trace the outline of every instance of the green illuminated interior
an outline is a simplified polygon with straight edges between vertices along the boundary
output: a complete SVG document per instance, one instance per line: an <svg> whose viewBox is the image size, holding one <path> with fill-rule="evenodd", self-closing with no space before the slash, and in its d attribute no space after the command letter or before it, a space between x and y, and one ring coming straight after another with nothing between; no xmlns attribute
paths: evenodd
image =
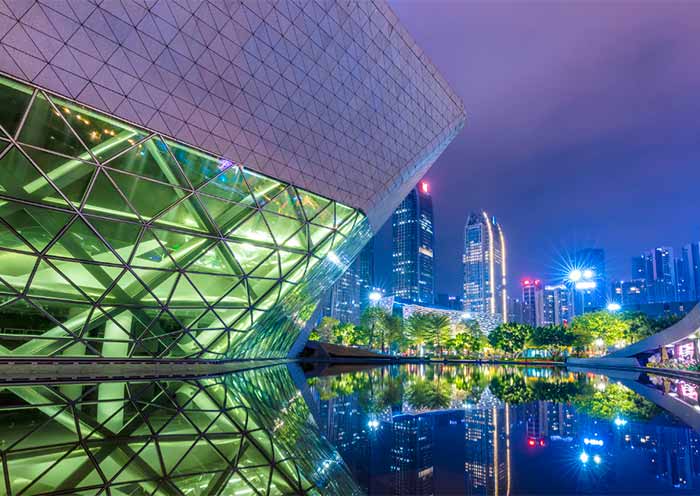
<svg viewBox="0 0 700 496"><path fill-rule="evenodd" d="M18 386L4 386L0 417L9 428L0 431L0 494L27 495L41 494L178 495L254 495L325 494L349 495L361 494L340 456L321 435L302 396L296 388L286 367L278 366L213 378L143 382L115 382ZM255 398L250 398L250 387L255 387Z"/></svg>
<svg viewBox="0 0 700 496"><path fill-rule="evenodd" d="M155 134L9 79L0 78L0 329L0 356L46 356L239 358L238 348L245 349L245 357L283 356L300 329L256 325L269 310L298 311L284 301L325 262L336 259L367 221L361 212ZM340 272L326 271L314 290L329 286ZM274 338L274 351L260 348Z"/></svg>

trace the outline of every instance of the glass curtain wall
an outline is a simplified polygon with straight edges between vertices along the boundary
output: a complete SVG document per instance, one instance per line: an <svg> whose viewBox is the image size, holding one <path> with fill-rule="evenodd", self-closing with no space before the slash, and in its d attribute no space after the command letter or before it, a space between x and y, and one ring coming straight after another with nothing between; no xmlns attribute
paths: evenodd
<svg viewBox="0 0 700 496"><path fill-rule="evenodd" d="M26 85L0 77L0 315L0 356L187 358L225 359L242 357L238 350L245 350L245 357L283 357L304 325L295 314L295 326L284 325L274 328L257 324L266 313L295 312L315 298L315 292L297 289L303 281L316 280L315 285L328 287L343 269L327 270L338 265L338 253L347 253L342 263L347 264L368 237L367 221L360 211L246 169L243 165L219 158ZM276 338L274 348L267 348L270 335Z"/></svg>

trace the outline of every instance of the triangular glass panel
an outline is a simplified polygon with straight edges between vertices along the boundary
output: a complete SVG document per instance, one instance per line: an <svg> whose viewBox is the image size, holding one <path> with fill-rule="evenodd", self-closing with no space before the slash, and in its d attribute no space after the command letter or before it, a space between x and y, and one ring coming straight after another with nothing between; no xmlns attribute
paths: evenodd
<svg viewBox="0 0 700 496"><path fill-rule="evenodd" d="M257 310L268 310L278 301L279 297L279 284L276 288L268 292L254 304Z"/></svg>
<svg viewBox="0 0 700 496"><path fill-rule="evenodd" d="M328 237L333 235L334 231L330 229L312 224L308 224L312 246L315 247L328 238Z"/></svg>
<svg viewBox="0 0 700 496"><path fill-rule="evenodd" d="M256 305L257 301L263 296L274 286L278 283L278 280L270 279L248 278L249 291L252 305Z"/></svg>
<svg viewBox="0 0 700 496"><path fill-rule="evenodd" d="M20 236L4 225L5 224L0 223L0 246L3 249L12 250L16 250L24 252L34 253L37 250L34 250L28 241L22 240ZM4 252L0 252L0 260L8 254Z"/></svg>
<svg viewBox="0 0 700 496"><path fill-rule="evenodd" d="M280 270L279 257L275 251L254 270L249 274L254 277L272 278L276 279L280 277Z"/></svg>
<svg viewBox="0 0 700 496"><path fill-rule="evenodd" d="M230 254L223 243L219 243L208 250L188 266L188 271L196 271L216 274L231 275L240 273L240 271L236 266L236 261Z"/></svg>
<svg viewBox="0 0 700 496"><path fill-rule="evenodd" d="M67 277L57 271L46 261L41 260L27 291L28 296L67 299L73 301L89 301L87 297L75 286L71 282Z"/></svg>
<svg viewBox="0 0 700 496"><path fill-rule="evenodd" d="M308 249L305 232L304 224L297 220L284 217L269 213L265 213L264 215L277 245L284 246L289 248Z"/></svg>
<svg viewBox="0 0 700 496"><path fill-rule="evenodd" d="M286 186L285 184L255 173L245 169L243 172L250 189L258 204L261 207L265 205L278 195Z"/></svg>
<svg viewBox="0 0 700 496"><path fill-rule="evenodd" d="M289 252L280 250L279 254L280 256L281 273L283 277L292 269L298 265L307 255L299 253Z"/></svg>
<svg viewBox="0 0 700 496"><path fill-rule="evenodd" d="M339 231L342 234L347 237L355 226L359 215L356 215L349 218L345 221L345 223L340 226Z"/></svg>
<svg viewBox="0 0 700 496"><path fill-rule="evenodd" d="M108 220L89 216L88 221L92 226L121 257L124 261L129 261L132 252L141 230L141 224L122 221Z"/></svg>
<svg viewBox="0 0 700 496"><path fill-rule="evenodd" d="M20 122L31 99L32 91L29 87L5 78L0 78L0 108L3 109L0 113L0 125L10 136L14 136Z"/></svg>
<svg viewBox="0 0 700 496"><path fill-rule="evenodd" d="M127 199L133 208L144 218L149 220L173 205L187 194L184 190L159 183L143 179L127 174L114 171L109 171L108 175L112 178L117 186Z"/></svg>
<svg viewBox="0 0 700 496"><path fill-rule="evenodd" d="M93 300L98 300L104 293L114 280L120 273L122 269L118 267L62 260L52 259L51 262L55 267Z"/></svg>
<svg viewBox="0 0 700 496"><path fill-rule="evenodd" d="M212 305L218 301L223 296L236 284L240 281L237 277L227 276L216 276L208 274L207 275L194 273L187 273L190 280L199 291L208 303Z"/></svg>
<svg viewBox="0 0 700 496"><path fill-rule="evenodd" d="M218 160L212 156L169 140L165 141L185 174L195 188L199 187L202 183L210 179L218 174L223 170L230 168L233 164L229 161L225 160Z"/></svg>
<svg viewBox="0 0 700 496"><path fill-rule="evenodd" d="M298 197L303 207L307 219L310 220L316 216L319 212L327 207L331 202L330 200L301 189L297 189ZM331 219L331 227L333 221ZM331 211L331 218L332 216L332 209Z"/></svg>
<svg viewBox="0 0 700 496"><path fill-rule="evenodd" d="M204 305L204 302L196 289L184 274L181 273L169 302L169 305L176 306L200 306Z"/></svg>
<svg viewBox="0 0 700 496"><path fill-rule="evenodd" d="M24 291L28 280L37 261L37 257L32 255L0 251L0 276L4 282L13 288L18 292Z"/></svg>
<svg viewBox="0 0 700 496"><path fill-rule="evenodd" d="M286 190L279 194L273 199L265 205L264 210L266 211L304 221L304 216L300 208L300 201L297 197L293 187L289 186Z"/></svg>
<svg viewBox="0 0 700 496"><path fill-rule="evenodd" d="M115 255L90 228L87 224L78 217L52 246L47 253L48 255L106 263L121 264L120 260Z"/></svg>
<svg viewBox="0 0 700 496"><path fill-rule="evenodd" d="M295 288L295 285L285 281L281 284L280 291L280 299L283 299L291 290Z"/></svg>
<svg viewBox="0 0 700 496"><path fill-rule="evenodd" d="M0 193L17 198L43 202L58 206L68 206L58 193L19 150L17 147L11 147L0 159Z"/></svg>
<svg viewBox="0 0 700 496"><path fill-rule="evenodd" d="M152 292L154 296L145 293L141 301L155 303L159 302L163 304L168 301L173 287L177 279L178 273L160 270L133 268L134 272Z"/></svg>
<svg viewBox="0 0 700 496"><path fill-rule="evenodd" d="M56 187L77 207L80 205L96 169L94 165L82 161L61 156L38 150L24 145L23 150L30 158L51 180Z"/></svg>
<svg viewBox="0 0 700 496"><path fill-rule="evenodd" d="M217 304L217 312L221 313L223 311L218 307L221 305L230 305L238 307L248 306L249 304L248 287L245 279L230 290ZM231 324L222 316L222 319L229 325Z"/></svg>
<svg viewBox="0 0 700 496"><path fill-rule="evenodd" d="M150 229L145 229L143 234L135 250L131 264L137 266L167 269L171 269L176 268L176 264L169 254L167 249L163 247Z"/></svg>
<svg viewBox="0 0 700 496"><path fill-rule="evenodd" d="M131 209L107 176L106 171L99 171L83 209L86 212L93 213L97 215L107 215L113 217L125 217L131 220L140 220L135 212Z"/></svg>
<svg viewBox="0 0 700 496"><path fill-rule="evenodd" d="M177 186L190 187L180 171L178 165L170 154L165 144L160 138L154 137L137 145L106 163L106 167L134 174L138 176L151 178L163 182Z"/></svg>
<svg viewBox="0 0 700 496"><path fill-rule="evenodd" d="M198 194L199 199L201 203L206 209L209 215L222 233L227 232L254 211L254 208L239 204L226 202L210 196Z"/></svg>
<svg viewBox="0 0 700 496"><path fill-rule="evenodd" d="M247 205L252 207L255 206L255 201L249 190L242 171L239 167L230 167L210 181L198 190L202 193L220 198L227 201Z"/></svg>
<svg viewBox="0 0 700 496"><path fill-rule="evenodd" d="M210 329L214 328L219 329L224 329L226 326L223 321L221 321L217 313L210 309L204 312L193 322L189 326L191 330Z"/></svg>
<svg viewBox="0 0 700 496"><path fill-rule="evenodd" d="M339 203L335 203L336 211L336 222L335 226L337 227L341 225L351 216L355 213L355 210Z"/></svg>
<svg viewBox="0 0 700 496"><path fill-rule="evenodd" d="M31 107L20 132L18 141L24 143L72 157L91 161L91 156L75 134L61 118L58 110L54 109L42 93L38 93ZM70 110L66 108L61 110L66 116Z"/></svg>
<svg viewBox="0 0 700 496"><path fill-rule="evenodd" d="M246 312L247 308L247 297L246 299L246 308L221 308L217 307L216 312L226 327L230 327Z"/></svg>
<svg viewBox="0 0 700 496"><path fill-rule="evenodd" d="M208 248L215 241L210 238L194 236L189 234L161 229L153 229L153 233L160 241L171 257L180 267L184 267L198 257L200 253Z"/></svg>
<svg viewBox="0 0 700 496"><path fill-rule="evenodd" d="M193 195L181 201L155 220L156 223L167 225L177 228L191 229L203 232L207 232L208 230L202 218L204 215L204 210L197 200L196 196Z"/></svg>
<svg viewBox="0 0 700 496"><path fill-rule="evenodd" d="M245 273L248 274L264 260L268 258L274 251L273 249L254 245L250 243L243 243L228 241L227 244L234 256Z"/></svg>
<svg viewBox="0 0 700 496"><path fill-rule="evenodd" d="M133 127L102 114L95 113L91 110L56 97L50 97L73 130L91 150L94 156L103 162L140 141L148 135L146 131Z"/></svg>
<svg viewBox="0 0 700 496"><path fill-rule="evenodd" d="M335 225L335 212L334 205L329 202L329 205L318 213L311 221L315 224L323 226L327 228L333 229Z"/></svg>
<svg viewBox="0 0 700 496"><path fill-rule="evenodd" d="M18 232L22 236L38 251L42 251L63 226L67 224L72 218L73 214L55 210L10 202L0 208L0 216ZM12 247L2 242L2 247Z"/></svg>
<svg viewBox="0 0 700 496"><path fill-rule="evenodd" d="M135 304L140 302L146 297L151 298L147 290L131 271L126 270L118 280L114 287L104 296L103 301L110 304Z"/></svg>
<svg viewBox="0 0 700 496"><path fill-rule="evenodd" d="M249 240L253 242L263 242L265 243L274 244L274 239L270 233L270 231L261 213L259 212L251 216L246 220L227 234L229 237Z"/></svg>

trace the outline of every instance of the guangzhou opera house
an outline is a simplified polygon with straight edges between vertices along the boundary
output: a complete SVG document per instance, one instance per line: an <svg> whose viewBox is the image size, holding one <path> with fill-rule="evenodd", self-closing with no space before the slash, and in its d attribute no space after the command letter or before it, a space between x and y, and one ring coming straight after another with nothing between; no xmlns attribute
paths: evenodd
<svg viewBox="0 0 700 496"><path fill-rule="evenodd" d="M463 105L384 2L284 1L280 2L88 0L0 2L0 358L243 359L287 357L307 340L303 330L322 292L331 285L460 130L464 122Z"/></svg>

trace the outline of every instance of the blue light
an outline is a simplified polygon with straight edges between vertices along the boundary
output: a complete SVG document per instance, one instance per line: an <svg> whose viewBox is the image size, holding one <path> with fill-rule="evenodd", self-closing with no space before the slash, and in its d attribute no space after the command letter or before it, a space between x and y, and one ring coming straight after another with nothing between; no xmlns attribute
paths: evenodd
<svg viewBox="0 0 700 496"><path fill-rule="evenodd" d="M614 424L618 427L623 426L627 424L627 420L623 419L619 418L621 417L616 417L614 420Z"/></svg>
<svg viewBox="0 0 700 496"><path fill-rule="evenodd" d="M584 451L580 454L579 458L582 463L586 464L589 460L589 455Z"/></svg>

